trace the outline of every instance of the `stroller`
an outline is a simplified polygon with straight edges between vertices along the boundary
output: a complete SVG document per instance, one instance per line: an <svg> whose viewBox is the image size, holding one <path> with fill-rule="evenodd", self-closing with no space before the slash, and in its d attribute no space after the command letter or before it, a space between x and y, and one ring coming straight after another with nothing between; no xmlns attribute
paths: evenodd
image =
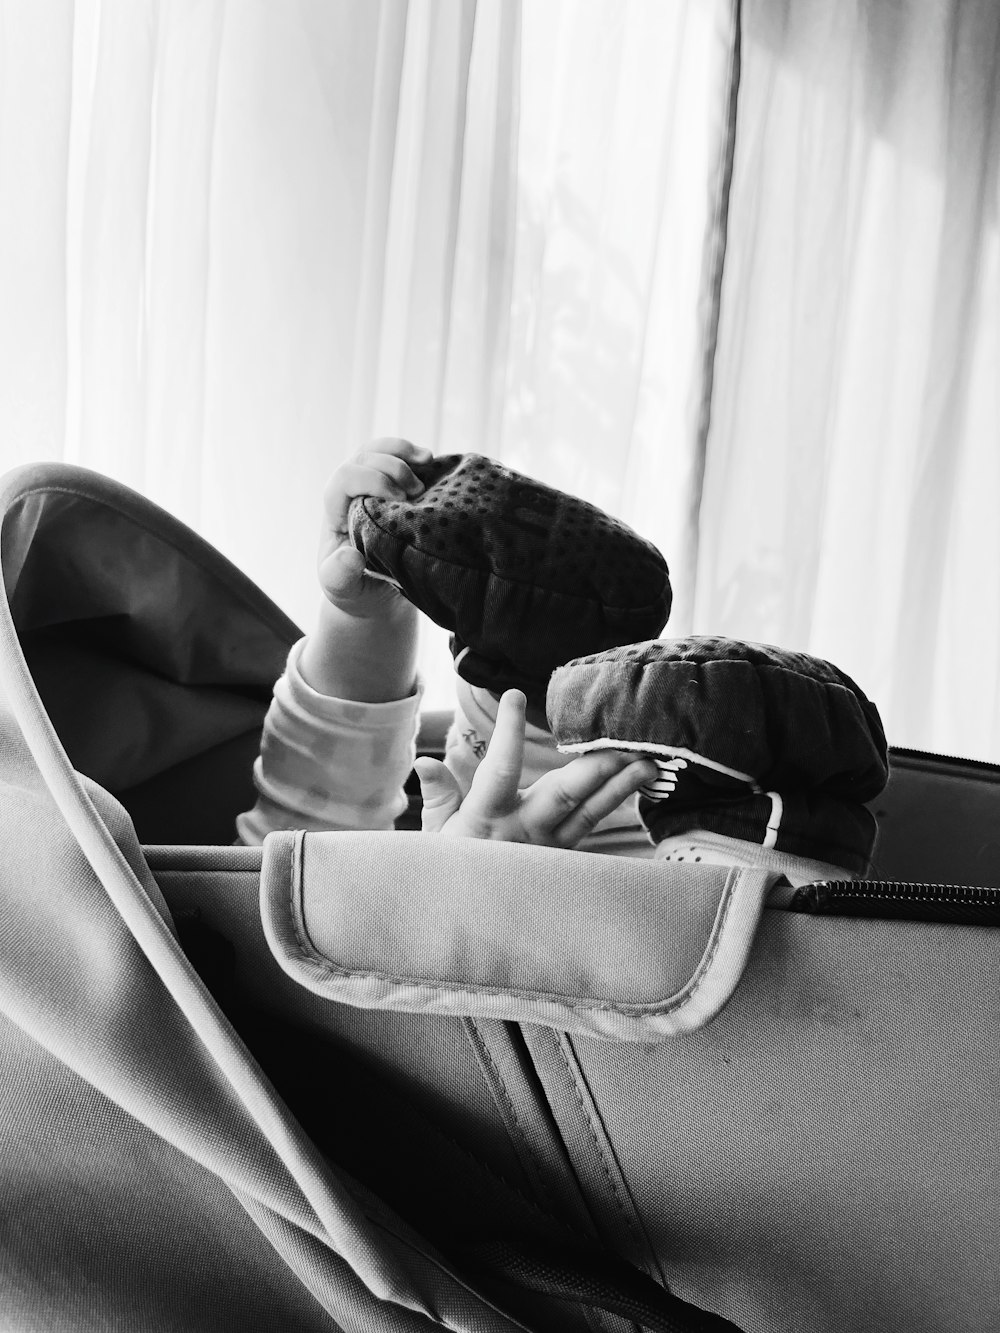
<svg viewBox="0 0 1000 1333"><path fill-rule="evenodd" d="M190 530L126 488L80 468L43 464L8 473L0 495L0 809L4 850L0 886L0 1326L14 1330L425 1330L502 1331L1000 1329L1000 1289L993 1255L1000 1209L1000 1120L995 1063L1000 949L1000 772L989 765L893 750L890 783L879 805L878 881L807 886L787 908L760 908L762 872L651 863L548 849L428 838L406 828L394 833L272 833L262 849L232 846L235 814L252 804L251 768L272 686L299 631L258 589Z"/></svg>

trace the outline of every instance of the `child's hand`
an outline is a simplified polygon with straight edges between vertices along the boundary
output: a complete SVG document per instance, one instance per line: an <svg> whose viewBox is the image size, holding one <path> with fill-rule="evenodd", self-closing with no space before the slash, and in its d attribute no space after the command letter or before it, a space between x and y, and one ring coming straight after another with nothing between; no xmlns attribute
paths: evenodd
<svg viewBox="0 0 1000 1333"><path fill-rule="evenodd" d="M319 581L324 595L314 632L307 639L298 662L305 683L318 692L331 697L362 702L384 702L408 697L415 689L418 613L391 583L365 575L365 559L348 538L348 512L353 498L367 494L398 500L417 497L425 489L409 465L429 462L432 453L401 439L379 439L337 469L326 488L318 562Z"/></svg>
<svg viewBox="0 0 1000 1333"><path fill-rule="evenodd" d="M621 803L657 775L654 763L618 751L602 750L582 755L562 768L546 774L526 789L518 790L524 747L525 697L519 690L509 690L501 697L493 737L463 801L453 774L440 761L424 756L415 763L423 794L422 831L565 848L572 848Z"/></svg>
<svg viewBox="0 0 1000 1333"><path fill-rule="evenodd" d="M352 500L357 496L372 495L391 500L415 499L425 488L410 467L411 463L427 463L432 457L431 452L402 439L384 438L373 442L335 471L324 493L324 517L321 531L318 568L320 585L326 598L334 605L351 615L363 618L382 615L402 600L397 590L384 580L364 577L365 559L349 540L348 513Z"/></svg>

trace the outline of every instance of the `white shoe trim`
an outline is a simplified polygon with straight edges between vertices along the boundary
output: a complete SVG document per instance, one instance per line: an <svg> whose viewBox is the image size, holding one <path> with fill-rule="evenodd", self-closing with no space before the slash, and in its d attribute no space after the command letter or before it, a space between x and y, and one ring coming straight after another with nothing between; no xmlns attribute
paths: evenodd
<svg viewBox="0 0 1000 1333"><path fill-rule="evenodd" d="M663 755L697 764L747 783L755 794L762 794L762 789L752 775L727 766L686 748L655 743L605 737L587 741L557 745L558 750L563 753L582 753L600 749L613 749L648 754L652 756Z"/></svg>

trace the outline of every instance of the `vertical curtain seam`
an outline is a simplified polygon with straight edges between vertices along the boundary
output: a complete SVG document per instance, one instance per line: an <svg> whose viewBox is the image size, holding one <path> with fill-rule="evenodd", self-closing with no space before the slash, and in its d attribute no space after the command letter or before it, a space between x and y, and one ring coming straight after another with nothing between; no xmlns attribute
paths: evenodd
<svg viewBox="0 0 1000 1333"><path fill-rule="evenodd" d="M494 150L501 146L504 156L502 184L494 173L491 189L491 206L495 213L498 195L504 199L503 265L498 278L490 268L487 278L486 353L482 369L481 412L482 435L487 455L499 456L505 411L515 255L517 246L517 225L519 204L518 177L520 146L520 109L522 42L521 0L512 4L505 4L501 10L500 43L501 76L498 80ZM502 136L504 94L509 94L509 109L505 132ZM512 33L509 45L505 40L506 29ZM502 76L509 70L509 80L505 83Z"/></svg>
<svg viewBox="0 0 1000 1333"><path fill-rule="evenodd" d="M71 266L71 247L73 243L70 227L71 163L73 139L74 82L76 73L76 44L78 40L78 18L74 4L70 19L69 62L70 84L66 107L65 190L63 198L63 233L61 250L62 274L62 350L64 371L62 422L58 456L64 462L68 457L71 425L70 377L70 359L73 354L72 341L69 277Z"/></svg>
<svg viewBox="0 0 1000 1333"><path fill-rule="evenodd" d="M228 0L221 0L218 20L213 91L211 113L212 117L206 166L206 189L204 251L205 258L204 285L201 318L201 335L202 341L198 474L196 492L193 508L194 525L200 530L205 508L205 495L209 488L208 467L208 423L210 383L209 364L211 350L214 211L216 156L222 77L222 55L228 15Z"/></svg>
<svg viewBox="0 0 1000 1333"><path fill-rule="evenodd" d="M646 347L653 306L652 300L647 300L639 325L641 329L635 375L630 399L629 426L629 439L626 448L624 462L618 483L615 513L625 513L628 493L634 483L632 459L636 442L635 425L645 378ZM647 292L655 287L657 271L660 260L661 244L659 240L653 249L647 268L646 285ZM662 230L666 201L667 186L661 182L658 191L656 205L656 232L659 237ZM670 95L670 117L677 118L678 88L676 83ZM684 19L685 28L690 9ZM682 32L681 42L683 46L684 37Z"/></svg>
<svg viewBox="0 0 1000 1333"><path fill-rule="evenodd" d="M461 123L456 128L454 135L455 160L451 183L448 218L449 237L448 254L441 303L442 322L441 335L441 352L436 377L436 390L433 409L433 421L432 439L440 439L442 431L443 408L451 337L457 248L464 181L464 168L468 122L469 78L475 39L478 0L472 0L467 42L463 41L463 24L459 28L460 54L463 62L459 72L460 86L459 106Z"/></svg>
<svg viewBox="0 0 1000 1333"><path fill-rule="evenodd" d="M691 566L696 583L700 542L700 521L715 382L715 367L721 318L721 298L728 246L729 207L736 146L738 98L741 74L742 0L733 0L732 44L727 95L725 132L718 164L716 201L706 258L708 281L703 285L709 302L703 337L701 394L695 443L694 474L692 485L690 530L692 534ZM692 615L696 604L695 589L692 586Z"/></svg>
<svg viewBox="0 0 1000 1333"><path fill-rule="evenodd" d="M137 464L137 485L143 493L149 493L149 452L147 447L150 414L149 367L149 343L151 276L151 262L154 249L153 238L156 226L155 213L155 163L157 131L159 122L162 75L161 65L162 47L162 7L157 2L153 10L149 43L150 87L147 125L144 192L142 257L138 296L139 308L136 333L136 377L140 395L142 449Z"/></svg>
<svg viewBox="0 0 1000 1333"><path fill-rule="evenodd" d="M351 450L358 448L374 433L376 393L381 369L381 343L386 320L385 299L390 207L397 164L401 93L409 15L409 0L398 0L392 13L386 4L380 4L374 64L373 98L361 228L363 238L354 317L354 360L347 419L347 439ZM391 151L384 174L380 172L375 155L385 123L393 125ZM383 74L389 57L396 59L394 90L388 112L383 118ZM403 34L397 53L385 54L390 44L389 31L392 21L400 26ZM377 233L380 238L379 252L375 254L368 238Z"/></svg>

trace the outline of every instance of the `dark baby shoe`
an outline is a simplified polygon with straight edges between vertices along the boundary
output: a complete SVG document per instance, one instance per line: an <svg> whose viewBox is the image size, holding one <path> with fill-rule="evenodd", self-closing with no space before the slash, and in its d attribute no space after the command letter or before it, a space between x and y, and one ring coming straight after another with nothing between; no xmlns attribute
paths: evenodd
<svg viewBox="0 0 1000 1333"><path fill-rule="evenodd" d="M672 599L666 560L653 545L593 505L521 475L486 457L469 454L440 457L413 469L427 488L416 500L392 501L370 496L353 500L349 516L350 535L372 574L390 579L415 606L451 633L456 670L467 681L499 693L512 686L523 690L532 704L544 706L546 686L553 669L570 658L657 636L666 622Z"/></svg>
<svg viewBox="0 0 1000 1333"><path fill-rule="evenodd" d="M569 662L552 674L547 697L548 722L561 751L574 753L606 747L648 753L660 770L659 779L640 793L639 812L655 843L698 828L865 874L869 867L876 831L875 819L865 805L882 791L888 776L886 741L877 709L846 674L822 659L767 646L709 636L641 643Z"/></svg>

